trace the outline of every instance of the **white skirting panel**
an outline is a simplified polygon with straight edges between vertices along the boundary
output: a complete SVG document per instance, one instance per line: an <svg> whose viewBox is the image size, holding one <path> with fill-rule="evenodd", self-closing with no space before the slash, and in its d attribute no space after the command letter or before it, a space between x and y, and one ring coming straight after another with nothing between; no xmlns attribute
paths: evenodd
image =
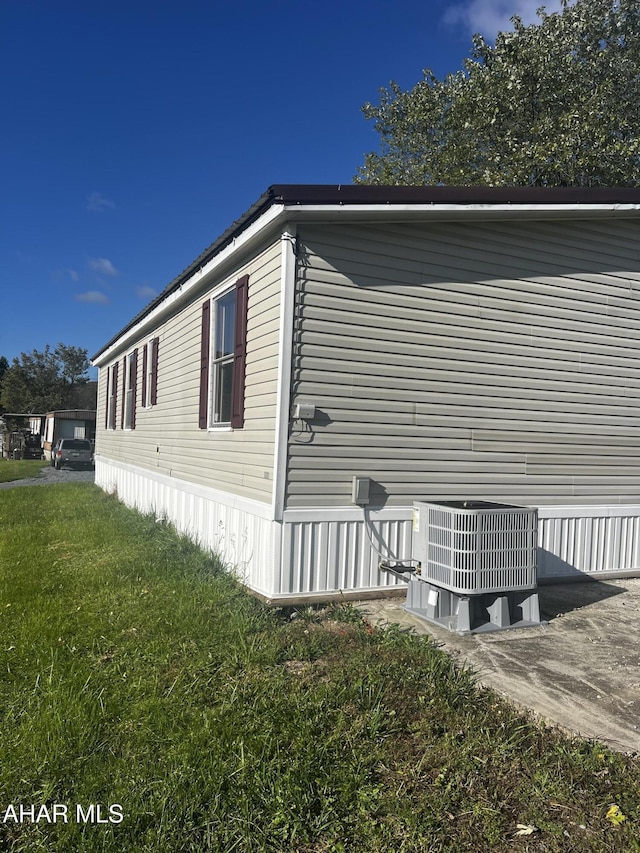
<svg viewBox="0 0 640 853"><path fill-rule="evenodd" d="M205 548L218 554L244 584L274 602L306 597L311 601L342 593L388 593L405 588L404 582L378 568L381 560L406 561L412 558L413 507L395 507L369 511L349 507L285 510L281 523L272 519L272 506L127 464L96 456L96 483L107 492L115 492L126 505L167 518L175 527ZM640 575L640 505L592 506L544 506L538 508L538 581L544 581L585 577Z"/></svg>
<svg viewBox="0 0 640 853"><path fill-rule="evenodd" d="M243 584L268 597L272 596L277 553L276 540L280 534L280 525L271 519L271 505L238 497L231 494L102 457L96 457L96 483L107 492L115 493L122 502L144 513L153 513L158 517L166 518L181 533L186 535L204 548L218 554Z"/></svg>
<svg viewBox="0 0 640 853"><path fill-rule="evenodd" d="M303 595L323 591L336 592L385 590L395 586L406 587L403 582L377 568L381 560L411 559L412 508L393 508L367 512L365 521L364 511L348 507L332 509L311 509L285 510L283 518L283 536L281 570L278 585L280 595Z"/></svg>
<svg viewBox="0 0 640 853"><path fill-rule="evenodd" d="M598 505L594 506L546 506L538 508L538 579L543 581L549 579L575 578L585 574L594 577L629 575L640 575L640 505Z"/></svg>

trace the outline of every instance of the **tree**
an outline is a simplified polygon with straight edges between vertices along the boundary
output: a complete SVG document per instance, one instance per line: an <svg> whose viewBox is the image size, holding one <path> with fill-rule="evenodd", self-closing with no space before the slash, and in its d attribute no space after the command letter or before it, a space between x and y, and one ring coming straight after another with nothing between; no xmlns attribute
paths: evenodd
<svg viewBox="0 0 640 853"><path fill-rule="evenodd" d="M53 351L48 343L42 352L34 349L31 353L21 353L20 358L13 358L12 363L4 372L0 394L0 403L5 411L20 413L42 413L57 409L76 407L77 389L88 382L88 365L87 350L60 344Z"/></svg>
<svg viewBox="0 0 640 853"><path fill-rule="evenodd" d="M87 355L87 350L59 343L54 352L59 364L59 372L62 380L69 385L83 384L88 381L88 377L89 363Z"/></svg>
<svg viewBox="0 0 640 853"><path fill-rule="evenodd" d="M380 104L365 103L363 111L380 135L380 151L368 154L354 181L371 184L522 185L553 186L640 186L640 4L633 0L565 0L561 12L549 15L538 9L539 23L525 26L519 17L512 18L514 31L498 33L494 48L479 35L474 36L470 59L465 59L462 70L439 81L428 69L412 90L404 91L394 82L380 92Z"/></svg>
<svg viewBox="0 0 640 853"><path fill-rule="evenodd" d="M1 399L2 384L4 375L6 371L9 367L8 361L5 356L0 356L0 397ZM3 409L0 403L0 414L2 413Z"/></svg>

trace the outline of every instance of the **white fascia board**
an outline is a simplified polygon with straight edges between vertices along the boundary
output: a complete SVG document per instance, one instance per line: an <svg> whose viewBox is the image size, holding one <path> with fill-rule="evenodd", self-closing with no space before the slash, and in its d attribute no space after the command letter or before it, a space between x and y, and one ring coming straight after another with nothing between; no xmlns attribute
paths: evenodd
<svg viewBox="0 0 640 853"><path fill-rule="evenodd" d="M275 520L281 520L284 510L291 400L291 387L294 311L296 276L296 227L294 223L284 228L281 238L281 274L280 297L278 369L273 490L272 500Z"/></svg>
<svg viewBox="0 0 640 853"><path fill-rule="evenodd" d="M557 204L462 204L429 203L425 204L365 204L287 205L285 211L299 222L310 221L336 221L341 219L364 220L392 220L399 221L432 219L439 220L474 219L502 219L599 218L626 217L640 214L640 204L607 203L603 204L583 204L579 203Z"/></svg>
<svg viewBox="0 0 640 853"><path fill-rule="evenodd" d="M131 343L156 326L168 315L174 312L181 304L189 301L193 293L207 286L207 281L232 261L235 255L246 250L263 238L269 229L277 226L278 221L284 217L284 205L273 205L220 252L171 293L159 304L135 325L115 341L109 348L105 350L92 362L92 366L102 366L110 361L116 353L120 353Z"/></svg>

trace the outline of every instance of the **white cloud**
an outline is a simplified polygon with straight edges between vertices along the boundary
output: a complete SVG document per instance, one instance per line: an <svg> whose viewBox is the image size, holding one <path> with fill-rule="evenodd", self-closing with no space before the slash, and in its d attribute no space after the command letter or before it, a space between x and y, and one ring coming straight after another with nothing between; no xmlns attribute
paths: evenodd
<svg viewBox="0 0 640 853"><path fill-rule="evenodd" d="M59 269L51 271L50 275L53 281L64 281L68 278L75 282L79 281L80 277L79 273L75 269L69 268Z"/></svg>
<svg viewBox="0 0 640 853"><path fill-rule="evenodd" d="M89 258L88 263L89 267L93 270L104 275L116 277L119 274L111 261L105 258Z"/></svg>
<svg viewBox="0 0 640 853"><path fill-rule="evenodd" d="M136 294L139 298L146 299L151 299L157 295L157 291L151 287L147 285L142 285L136 288Z"/></svg>
<svg viewBox="0 0 640 853"><path fill-rule="evenodd" d="M545 11L549 14L560 11L561 7L560 0L502 0L467 0L467 2L453 5L448 9L443 18L445 24L452 26L462 26L471 33L479 32L486 38L493 38L498 32L512 29L511 17L518 15L525 25L539 22L536 12L541 6L545 6Z"/></svg>
<svg viewBox="0 0 640 853"><path fill-rule="evenodd" d="M101 212L107 209L111 209L115 208L115 203L104 197L99 192L93 191L87 198L87 210L94 212Z"/></svg>
<svg viewBox="0 0 640 853"><path fill-rule="evenodd" d="M109 304L110 300L106 295L99 291L90 291L80 294L76 294L75 298L76 300L84 303L101 304Z"/></svg>

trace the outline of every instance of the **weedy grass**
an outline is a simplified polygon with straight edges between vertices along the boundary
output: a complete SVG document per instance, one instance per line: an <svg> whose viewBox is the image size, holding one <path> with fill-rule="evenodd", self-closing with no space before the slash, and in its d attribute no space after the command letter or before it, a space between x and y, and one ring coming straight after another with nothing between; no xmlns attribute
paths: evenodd
<svg viewBox="0 0 640 853"><path fill-rule="evenodd" d="M0 457L0 483L9 482L22 479L37 477L39 473L48 463L41 460L8 460Z"/></svg>
<svg viewBox="0 0 640 853"><path fill-rule="evenodd" d="M88 483L0 492L0 714L3 722L0 761L0 846L3 850L66 853L150 853L298 851L302 853L451 853L493 851L631 851L640 849L640 766L635 758L612 753L597 743L571 739L530 719L475 682L473 676L426 640L395 629L373 629L350 607L271 611L244 592L217 560L178 536L165 524L133 512ZM67 805L69 822L15 822L7 807ZM101 804L103 823L77 821L76 805ZM617 804L616 822L606 816L612 804Z"/></svg>

